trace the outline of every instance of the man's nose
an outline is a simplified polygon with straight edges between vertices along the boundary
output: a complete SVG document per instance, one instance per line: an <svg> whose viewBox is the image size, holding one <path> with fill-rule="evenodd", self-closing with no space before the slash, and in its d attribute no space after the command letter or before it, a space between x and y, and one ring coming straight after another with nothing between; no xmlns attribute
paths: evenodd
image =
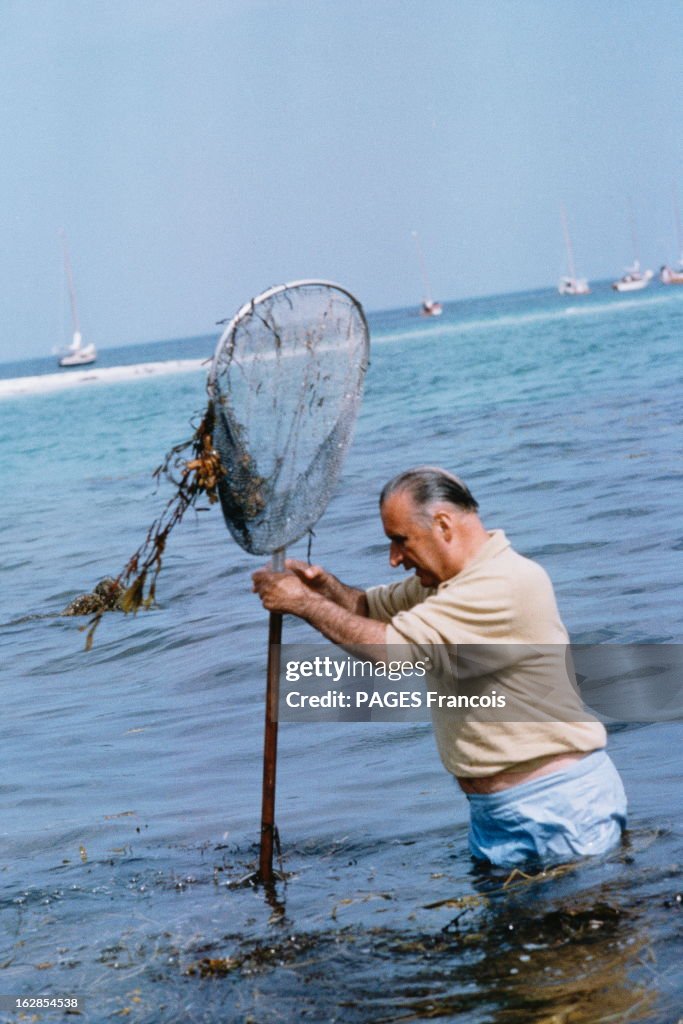
<svg viewBox="0 0 683 1024"><path fill-rule="evenodd" d="M389 556L390 565L393 567L397 567L402 563L403 555L398 546L393 541L390 545Z"/></svg>

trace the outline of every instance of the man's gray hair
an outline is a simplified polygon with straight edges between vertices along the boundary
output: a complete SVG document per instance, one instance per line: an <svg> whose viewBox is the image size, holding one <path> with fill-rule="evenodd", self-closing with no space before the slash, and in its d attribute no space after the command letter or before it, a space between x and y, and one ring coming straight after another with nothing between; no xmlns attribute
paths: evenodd
<svg viewBox="0 0 683 1024"><path fill-rule="evenodd" d="M405 471L392 478L384 487L381 493L379 503L381 508L386 500L395 493L404 492L411 496L416 507L422 511L426 510L437 502L446 502L465 511L476 512L479 506L469 489L459 478L438 467L420 466Z"/></svg>

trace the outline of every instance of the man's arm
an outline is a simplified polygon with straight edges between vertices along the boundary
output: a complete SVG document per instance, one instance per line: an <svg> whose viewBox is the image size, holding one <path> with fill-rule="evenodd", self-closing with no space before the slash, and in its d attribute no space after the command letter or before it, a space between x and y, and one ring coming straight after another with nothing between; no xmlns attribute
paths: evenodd
<svg viewBox="0 0 683 1024"><path fill-rule="evenodd" d="M267 569L259 570L253 574L254 591L258 594L265 608L274 612L294 614L305 620L334 643L351 650L359 646L382 645L386 643L386 624L367 618L367 603L363 592L347 587L318 567L305 567L315 570L312 580L304 581L292 564L286 573L277 573ZM320 592L323 588L328 592L340 597L353 608L365 608L365 614L350 609ZM319 587L318 592L311 584L316 582Z"/></svg>
<svg viewBox="0 0 683 1024"><path fill-rule="evenodd" d="M362 617L367 617L369 613L368 601L364 590L348 586L321 566L309 564L299 560L287 559L285 564L287 569L291 571L313 592L327 599L337 606Z"/></svg>

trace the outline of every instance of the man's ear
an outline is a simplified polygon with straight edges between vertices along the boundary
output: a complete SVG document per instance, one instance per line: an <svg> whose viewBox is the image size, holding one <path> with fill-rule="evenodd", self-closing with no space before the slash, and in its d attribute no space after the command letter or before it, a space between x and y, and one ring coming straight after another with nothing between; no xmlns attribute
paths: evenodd
<svg viewBox="0 0 683 1024"><path fill-rule="evenodd" d="M439 535L446 541L450 541L453 535L454 527L453 516L451 512L445 509L438 509L434 514L433 521Z"/></svg>

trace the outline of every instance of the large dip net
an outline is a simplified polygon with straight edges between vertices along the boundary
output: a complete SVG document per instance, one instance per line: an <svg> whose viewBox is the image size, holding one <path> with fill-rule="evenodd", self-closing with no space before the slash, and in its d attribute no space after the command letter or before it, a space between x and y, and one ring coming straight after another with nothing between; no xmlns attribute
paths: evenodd
<svg viewBox="0 0 683 1024"><path fill-rule="evenodd" d="M284 571L284 549L312 528L329 502L351 439L368 359L369 337L363 309L349 292L329 282L308 280L269 289L240 309L219 340L209 378L214 447L223 469L215 481L226 523L235 540L251 554L272 554L273 571ZM269 623L260 851L257 881L273 885L273 848L280 844L274 819L277 748L277 722L282 614L270 612Z"/></svg>
<svg viewBox="0 0 683 1024"><path fill-rule="evenodd" d="M311 280L271 288L241 308L225 330L217 346L208 384L214 415L213 442L224 470L218 482L218 492L227 525L236 542L252 554L270 554L300 539L315 524L330 500L351 438L368 360L369 342L367 325L361 305L344 289L328 282Z"/></svg>

